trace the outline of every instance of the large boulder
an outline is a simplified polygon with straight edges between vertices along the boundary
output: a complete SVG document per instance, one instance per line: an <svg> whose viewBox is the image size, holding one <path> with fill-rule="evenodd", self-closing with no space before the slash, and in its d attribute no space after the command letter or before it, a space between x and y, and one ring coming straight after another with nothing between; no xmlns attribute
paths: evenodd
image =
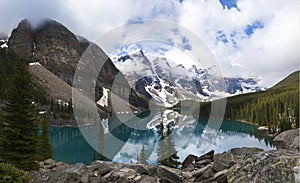
<svg viewBox="0 0 300 183"><path fill-rule="evenodd" d="M191 154L189 155L188 155L182 163L182 167L180 168L185 169L197 159L197 156Z"/></svg>
<svg viewBox="0 0 300 183"><path fill-rule="evenodd" d="M262 183L275 182L281 183L282 182L295 182L294 168L299 160L299 155L296 151L292 151L281 149L279 150L275 150L259 152L246 156L229 169L228 178L228 183L235 182L246 182L253 183L258 182Z"/></svg>
<svg viewBox="0 0 300 183"><path fill-rule="evenodd" d="M243 148L234 148L220 154L215 154L214 159L214 164L213 169L216 171L221 171L225 169L229 168L235 164L237 162L243 159L244 159L245 156L254 154L254 153L263 151L263 149L257 148L241 147Z"/></svg>
<svg viewBox="0 0 300 183"><path fill-rule="evenodd" d="M295 150L299 151L299 129L291 129L293 130L288 130L281 133L274 138L273 143L277 148L278 149L284 149Z"/></svg>

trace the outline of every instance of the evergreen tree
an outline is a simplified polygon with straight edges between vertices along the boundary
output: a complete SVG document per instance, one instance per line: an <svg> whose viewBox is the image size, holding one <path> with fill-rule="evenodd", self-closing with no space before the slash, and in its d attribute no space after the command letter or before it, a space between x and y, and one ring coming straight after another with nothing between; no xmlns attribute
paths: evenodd
<svg viewBox="0 0 300 183"><path fill-rule="evenodd" d="M0 138L2 136L3 126L4 125L3 122L4 121L2 115L0 115Z"/></svg>
<svg viewBox="0 0 300 183"><path fill-rule="evenodd" d="M104 132L104 128L102 123L100 120L98 127L99 127L98 136L99 145L98 148L99 148L98 151L99 153L98 154L99 160L106 160L106 157L104 155L104 145L105 145L104 141L104 137L105 133Z"/></svg>
<svg viewBox="0 0 300 183"><path fill-rule="evenodd" d="M157 162L160 164L166 164L164 163L166 158L167 158L167 154L166 156L167 151L165 143L164 126L162 121L161 121L159 126L159 130L157 131L159 136L159 140L157 150Z"/></svg>
<svg viewBox="0 0 300 183"><path fill-rule="evenodd" d="M97 159L97 154L95 150L93 150L93 152L92 161L98 160Z"/></svg>
<svg viewBox="0 0 300 183"><path fill-rule="evenodd" d="M48 125L46 120L45 117L42 120L42 132L40 137L39 138L39 159L40 161L45 160L51 158L52 158L52 154L53 150L52 146L50 142L49 136Z"/></svg>
<svg viewBox="0 0 300 183"><path fill-rule="evenodd" d="M177 155L177 151L175 147L175 142L174 144L172 132L170 125L167 125L166 142L168 152L169 156L167 159L167 162L166 160L165 165L173 168L177 168L181 163L177 160L179 160L179 156Z"/></svg>
<svg viewBox="0 0 300 183"><path fill-rule="evenodd" d="M176 168L181 164L178 160L179 158L177 154L177 153L173 139L172 131L170 125L167 126L167 131L165 132L164 130L165 128L162 120L160 123L160 128L158 131L160 138L157 151L157 161L159 164L167 166L172 168Z"/></svg>
<svg viewBox="0 0 300 183"><path fill-rule="evenodd" d="M142 164L148 164L147 159L147 157L144 145L143 144L141 151L140 150L140 155L139 162Z"/></svg>
<svg viewBox="0 0 300 183"><path fill-rule="evenodd" d="M2 109L7 113L4 117L4 121L7 125L3 131L2 137L0 143L1 153L0 158L6 162L6 163L10 163L21 169L26 170L38 169L38 165L35 161L37 160L38 156L38 127L36 121L34 117L35 108L32 104L33 92L33 86L31 80L31 76L28 71L28 68L24 60L18 60L15 70L15 72L11 77L9 81L9 85L7 95L7 105Z"/></svg>

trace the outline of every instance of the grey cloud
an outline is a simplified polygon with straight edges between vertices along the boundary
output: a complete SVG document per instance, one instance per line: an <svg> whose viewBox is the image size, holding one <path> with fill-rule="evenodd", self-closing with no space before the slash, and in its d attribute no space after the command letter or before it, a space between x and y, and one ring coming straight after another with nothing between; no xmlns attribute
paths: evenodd
<svg viewBox="0 0 300 183"><path fill-rule="evenodd" d="M63 7L60 6L60 1L58 0L50 0L52 1L44 0L21 0L23 1L15 0L3 0L1 3L0 7L1 25L0 29L0 33L4 34L9 35L11 30L15 27L16 27L19 21L25 18L31 21L33 25L33 26L37 25L40 21L46 18L51 18L59 20L61 16L62 18L63 12Z"/></svg>

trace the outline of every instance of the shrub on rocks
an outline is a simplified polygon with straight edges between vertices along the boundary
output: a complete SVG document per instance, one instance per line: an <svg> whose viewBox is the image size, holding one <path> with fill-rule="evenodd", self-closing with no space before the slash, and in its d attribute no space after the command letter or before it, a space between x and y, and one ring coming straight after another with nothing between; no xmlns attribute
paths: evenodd
<svg viewBox="0 0 300 183"><path fill-rule="evenodd" d="M0 182L11 183L29 183L30 181L30 177L28 173L24 171L18 169L13 165L4 163L0 163Z"/></svg>

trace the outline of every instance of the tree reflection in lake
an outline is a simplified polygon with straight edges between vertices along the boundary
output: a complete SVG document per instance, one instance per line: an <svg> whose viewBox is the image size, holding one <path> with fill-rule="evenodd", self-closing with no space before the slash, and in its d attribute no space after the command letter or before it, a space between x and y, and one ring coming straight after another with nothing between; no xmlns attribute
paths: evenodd
<svg viewBox="0 0 300 183"><path fill-rule="evenodd" d="M183 115L171 110L166 110L161 113L160 111L154 112L147 111L138 115L141 120L135 121L130 121L130 126L126 125L126 122L122 122L115 116L93 124L81 128L81 132L78 128L70 128L50 127L49 131L51 142L54 148L54 158L59 161L63 161L68 163L77 162L82 162L87 164L92 160L93 154L93 147L100 152L97 159L104 159L103 154L109 160L124 162L128 163L137 161L137 157L144 144L147 156L149 164L157 164L157 150L160 138L158 131L162 119L165 127L170 126L172 130L172 139L175 144L176 151L178 151L179 160L182 161L189 154L199 155L204 153L209 150L213 149L218 153L220 153L234 147L259 147L265 149L272 149L272 138L268 137L266 133L257 130L257 126L249 124L232 121L224 121L219 129L215 129L206 124L207 120L201 119L198 121L189 115ZM84 137L88 139L87 143Z"/></svg>

